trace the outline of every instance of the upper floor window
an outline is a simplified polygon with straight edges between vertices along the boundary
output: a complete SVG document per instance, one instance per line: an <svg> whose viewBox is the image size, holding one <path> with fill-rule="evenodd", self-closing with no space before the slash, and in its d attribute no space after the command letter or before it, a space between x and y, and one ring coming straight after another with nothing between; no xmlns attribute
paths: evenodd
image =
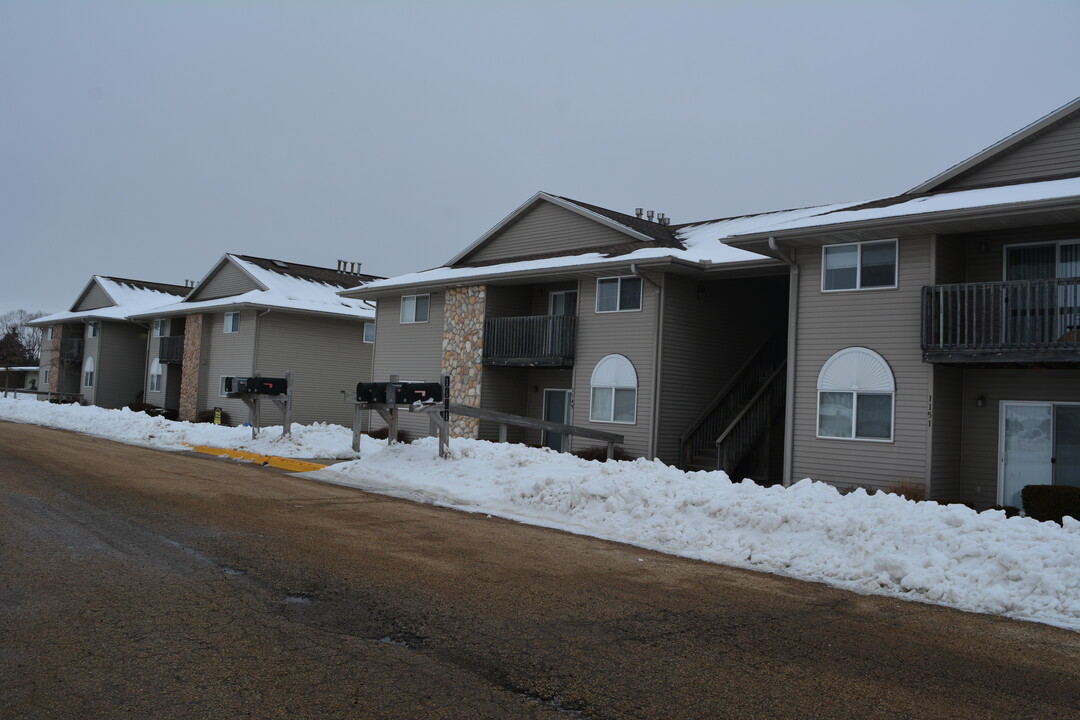
<svg viewBox="0 0 1080 720"><path fill-rule="evenodd" d="M879 288L895 288L897 283L897 240L886 240L823 246L822 277L822 291L851 290Z"/></svg>
<svg viewBox="0 0 1080 720"><path fill-rule="evenodd" d="M46 330L46 339L50 341L53 340L54 334L54 330L53 326L48 326Z"/></svg>
<svg viewBox="0 0 1080 720"><path fill-rule="evenodd" d="M369 323L364 323L363 338L364 343L375 343L375 323Z"/></svg>
<svg viewBox="0 0 1080 720"><path fill-rule="evenodd" d="M609 312L632 311L640 310L642 306L642 279L634 276L623 276L625 277L601 278L597 280L596 307L596 312Z"/></svg>
<svg viewBox="0 0 1080 720"><path fill-rule="evenodd" d="M153 324L152 337L161 337L165 335L166 319L154 319Z"/></svg>
<svg viewBox="0 0 1080 720"><path fill-rule="evenodd" d="M817 383L818 397L818 413L817 436L823 438L839 438L887 441L893 437L895 383L892 371L882 356L866 347L850 347L835 353L822 366Z"/></svg>
<svg viewBox="0 0 1080 720"><path fill-rule="evenodd" d="M93 387L94 383L95 365L95 361L93 356L88 356L85 361L83 367L83 385L86 387Z"/></svg>
<svg viewBox="0 0 1080 720"><path fill-rule="evenodd" d="M87 323L86 332L86 338L96 338L98 335L98 324L95 320Z"/></svg>
<svg viewBox="0 0 1080 720"><path fill-rule="evenodd" d="M224 333L236 333L239 331L240 323L240 312L230 312L224 314Z"/></svg>
<svg viewBox="0 0 1080 720"><path fill-rule="evenodd" d="M429 318L429 311L430 297L427 293L420 295L406 295L401 298L400 319L400 323L419 323L428 322Z"/></svg>
<svg viewBox="0 0 1080 720"><path fill-rule="evenodd" d="M636 401L637 381L636 372L631 362L623 355L614 354L604 357L596 366L591 377L591 390L590 421L633 424L636 420Z"/></svg>

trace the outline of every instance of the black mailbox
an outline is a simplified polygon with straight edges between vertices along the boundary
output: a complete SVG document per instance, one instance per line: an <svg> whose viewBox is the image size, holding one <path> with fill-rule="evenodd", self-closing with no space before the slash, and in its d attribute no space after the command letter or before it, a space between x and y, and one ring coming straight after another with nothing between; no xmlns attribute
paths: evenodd
<svg viewBox="0 0 1080 720"><path fill-rule="evenodd" d="M400 383L400 387L397 392L397 398L396 402L400 404L412 404L416 402L421 402L425 403L438 402L442 400L442 387L440 383L420 382L407 382Z"/></svg>
<svg viewBox="0 0 1080 720"><path fill-rule="evenodd" d="M226 394L247 394L278 395L287 394L287 380L283 378L255 377L241 377L229 376L224 378Z"/></svg>
<svg viewBox="0 0 1080 720"><path fill-rule="evenodd" d="M362 382L357 384L356 395L357 402L375 403L397 405L410 405L416 402L438 402L442 400L442 386L438 383L414 382L402 382L366 383Z"/></svg>
<svg viewBox="0 0 1080 720"><path fill-rule="evenodd" d="M369 383L361 382L357 384L356 393L356 402L379 403L386 403L386 383Z"/></svg>

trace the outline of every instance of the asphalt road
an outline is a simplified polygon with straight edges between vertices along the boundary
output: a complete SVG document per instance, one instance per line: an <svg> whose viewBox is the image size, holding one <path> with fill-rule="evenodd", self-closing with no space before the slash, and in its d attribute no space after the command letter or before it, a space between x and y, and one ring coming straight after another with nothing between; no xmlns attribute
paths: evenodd
<svg viewBox="0 0 1080 720"><path fill-rule="evenodd" d="M620 545L359 492L261 468L196 456L146 450L37 427L0 422L0 718L951 718L1080 718L1080 634L1054 628L835 590L823 586L675 558Z"/></svg>

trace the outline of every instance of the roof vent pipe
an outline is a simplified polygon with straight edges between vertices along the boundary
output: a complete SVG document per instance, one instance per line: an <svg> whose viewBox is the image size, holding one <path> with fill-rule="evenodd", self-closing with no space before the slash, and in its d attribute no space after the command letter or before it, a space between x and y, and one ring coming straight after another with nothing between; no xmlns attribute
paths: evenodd
<svg viewBox="0 0 1080 720"><path fill-rule="evenodd" d="M648 210L647 213L647 220L651 222L654 220L654 211L652 210Z"/></svg>
<svg viewBox="0 0 1080 720"><path fill-rule="evenodd" d="M635 210L636 217L639 219L642 219L644 211L642 207L636 207Z"/></svg>

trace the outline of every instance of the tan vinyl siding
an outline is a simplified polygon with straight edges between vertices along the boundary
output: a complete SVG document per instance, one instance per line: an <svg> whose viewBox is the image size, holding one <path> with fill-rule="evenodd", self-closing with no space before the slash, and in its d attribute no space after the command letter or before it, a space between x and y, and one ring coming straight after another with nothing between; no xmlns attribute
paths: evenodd
<svg viewBox="0 0 1080 720"><path fill-rule="evenodd" d="M495 237L456 264L463 265L480 262L515 260L523 256L571 251L587 248L625 243L634 240L631 236L546 201L542 201Z"/></svg>
<svg viewBox="0 0 1080 720"><path fill-rule="evenodd" d="M292 421L298 423L328 422L352 427L356 384L371 379L372 344L362 343L363 320L346 320L277 312L271 312L258 319L256 372L268 377L282 377L291 370L293 399ZM281 414L271 402L262 402L261 409L264 424L281 422Z"/></svg>
<svg viewBox="0 0 1080 720"><path fill-rule="evenodd" d="M114 306L115 304L99 284L95 280L90 288L73 309L73 312L77 312Z"/></svg>
<svg viewBox="0 0 1080 720"><path fill-rule="evenodd" d="M527 403L530 392L528 368L487 366L483 369L481 389L481 408L524 416L528 414ZM499 435L499 428L496 422L480 421L480 438L497 442ZM507 439L511 442L524 442L526 438L524 429L519 427L507 427Z"/></svg>
<svg viewBox="0 0 1080 720"><path fill-rule="evenodd" d="M580 284L577 350L574 372L574 393L573 424L623 435L625 451L634 456L649 456L653 428L654 377L657 333L659 289L648 280L643 281L642 309L638 311L603 313L595 312L596 292L596 276L581 280ZM597 363L609 354L620 354L628 358L635 368L638 383L635 424L590 422L591 377ZM572 447L576 449L597 445L599 441L579 437L574 439ZM653 282L660 282L662 275L649 275ZM616 276L620 273L609 273L602 277Z"/></svg>
<svg viewBox="0 0 1080 720"><path fill-rule="evenodd" d="M1004 280L1005 264L1005 246L1022 243L1040 243L1074 239L1080 239L1080 224L1028 228L984 233L975 233L959 236L947 236L939 238L939 242L950 243L961 241L965 247L967 272L966 282L998 282Z"/></svg>
<svg viewBox="0 0 1080 720"><path fill-rule="evenodd" d="M156 318L148 321L149 328L147 332L144 382L145 402L160 407L166 407L166 402L168 367L162 366L162 382L160 391L150 391L150 375L154 360L160 356L160 337L154 337L152 332ZM170 323L170 319L166 319L165 324L166 330L165 335L169 334L168 330Z"/></svg>
<svg viewBox="0 0 1080 720"><path fill-rule="evenodd" d="M239 425L248 420L249 411L241 400L220 396L220 377L225 376L250 376L254 370L255 311L241 311L240 327L237 333L224 333L224 313L218 312L204 316L204 326L209 330L204 335L203 359L206 367L205 382L200 382L198 407L201 411L219 407L229 414L230 425Z"/></svg>
<svg viewBox="0 0 1080 720"><path fill-rule="evenodd" d="M1007 152L961 175L940 188L952 190L994 184L1036 180L1080 173L1080 112L1029 140L1021 143Z"/></svg>
<svg viewBox="0 0 1080 720"><path fill-rule="evenodd" d="M531 315L532 299L535 294L541 294L538 287L517 285L510 286L488 285L486 291L485 318L506 317L518 317Z"/></svg>
<svg viewBox="0 0 1080 720"><path fill-rule="evenodd" d="M430 292L429 321L425 323L401 324L400 319L400 296L379 297L377 307L377 331L373 369L373 382L385 382L389 380L391 374L397 374L400 379L435 382L440 380L442 373L442 346L445 294L440 291ZM402 413L399 427L414 438L429 435L429 420L414 413ZM379 417L372 416L372 427L386 427Z"/></svg>
<svg viewBox="0 0 1080 720"><path fill-rule="evenodd" d="M935 277L934 284L954 284L967 282L967 271L966 262L967 244L962 237L954 236L939 236L934 239L935 266L934 273Z"/></svg>
<svg viewBox="0 0 1080 720"><path fill-rule="evenodd" d="M108 408L122 408L141 399L143 392L146 364L145 355L147 339L147 330L137 324L102 321L97 346L98 366L95 379L95 405Z"/></svg>
<svg viewBox="0 0 1080 720"><path fill-rule="evenodd" d="M798 261L801 272L794 397L793 482L805 477L840 484L884 488L901 479L923 482L926 474L927 421L930 367L921 361L921 287L930 283L930 237L900 239L897 289L838 292L821 292L821 248L799 250ZM855 346L866 347L882 355L891 368L896 386L893 442L817 438L817 378L823 363L837 351Z"/></svg>
<svg viewBox="0 0 1080 720"><path fill-rule="evenodd" d="M933 368L933 402L931 480L930 499L942 501L959 501L963 499L961 476L962 465L963 373L961 369L936 364Z"/></svg>
<svg viewBox="0 0 1080 720"><path fill-rule="evenodd" d="M258 285L245 273L236 266L233 262L226 260L215 273L201 284L192 295L188 302L203 301L242 294L249 291L259 289Z"/></svg>
<svg viewBox="0 0 1080 720"><path fill-rule="evenodd" d="M93 338L87 337L87 325L76 326L77 330L81 330L84 341L83 358L78 367L78 382L79 392L83 393L84 402L95 406L100 381L102 364L98 352L102 335L102 323L98 320L98 335ZM87 357L93 357L95 366L94 372L93 387L87 387L83 384L85 379L85 365Z"/></svg>
<svg viewBox="0 0 1080 720"><path fill-rule="evenodd" d="M1074 370L1004 368L983 370L965 370L963 402L963 479L964 499L973 503L980 510L997 504L997 490L999 471L999 422L1001 402L1011 401L1080 402L1080 373ZM976 401L981 395L988 400L982 408L976 406Z"/></svg>
<svg viewBox="0 0 1080 720"><path fill-rule="evenodd" d="M786 332L788 277L705 282L669 275L664 282L664 317L662 343L661 398L658 422L658 459L670 464L678 464L680 457L680 436L752 353L772 334Z"/></svg>

